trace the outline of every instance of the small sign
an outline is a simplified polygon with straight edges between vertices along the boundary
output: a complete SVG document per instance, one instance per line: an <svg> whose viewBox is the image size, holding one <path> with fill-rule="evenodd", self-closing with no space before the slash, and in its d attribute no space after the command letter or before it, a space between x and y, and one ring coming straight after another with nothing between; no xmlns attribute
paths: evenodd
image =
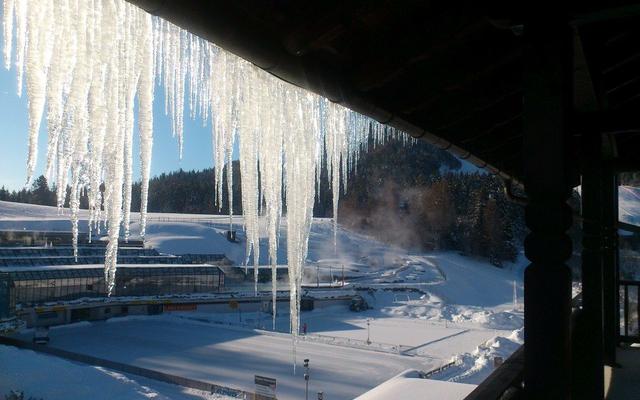
<svg viewBox="0 0 640 400"><path fill-rule="evenodd" d="M229 303L229 308L233 310L238 309L239 304L238 301L234 300L230 300Z"/></svg>
<svg viewBox="0 0 640 400"><path fill-rule="evenodd" d="M174 304L165 304L164 307L164 311L194 311L197 309L197 305L194 303L178 303Z"/></svg>
<svg viewBox="0 0 640 400"><path fill-rule="evenodd" d="M254 381L255 383L255 390L256 400L267 400L276 399L276 379L272 378L255 375Z"/></svg>

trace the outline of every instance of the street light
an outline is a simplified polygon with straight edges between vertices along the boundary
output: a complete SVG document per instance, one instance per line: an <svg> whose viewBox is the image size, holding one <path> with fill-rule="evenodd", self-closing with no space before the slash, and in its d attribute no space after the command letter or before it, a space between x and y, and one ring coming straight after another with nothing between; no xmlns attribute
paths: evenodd
<svg viewBox="0 0 640 400"><path fill-rule="evenodd" d="M370 318L367 318L367 344L369 345L371 344L370 335Z"/></svg>
<svg viewBox="0 0 640 400"><path fill-rule="evenodd" d="M305 372L304 376L306 388L305 389L305 400L308 400L308 395L309 375L309 359L304 359L304 364Z"/></svg>

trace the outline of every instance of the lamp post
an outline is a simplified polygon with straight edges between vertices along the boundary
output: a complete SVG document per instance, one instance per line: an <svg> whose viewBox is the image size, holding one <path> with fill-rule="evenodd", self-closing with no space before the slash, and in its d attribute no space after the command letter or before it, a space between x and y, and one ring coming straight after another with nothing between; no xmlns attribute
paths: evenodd
<svg viewBox="0 0 640 400"><path fill-rule="evenodd" d="M308 400L308 395L309 375L309 359L304 359L304 364L305 372L304 376L305 382L305 400Z"/></svg>
<svg viewBox="0 0 640 400"><path fill-rule="evenodd" d="M371 344L370 335L370 318L367 318L367 344L369 345Z"/></svg>

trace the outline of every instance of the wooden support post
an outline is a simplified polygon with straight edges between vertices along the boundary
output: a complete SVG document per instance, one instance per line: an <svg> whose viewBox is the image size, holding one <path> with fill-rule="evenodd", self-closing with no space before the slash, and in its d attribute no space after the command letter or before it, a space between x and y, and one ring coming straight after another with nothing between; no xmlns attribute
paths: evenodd
<svg viewBox="0 0 640 400"><path fill-rule="evenodd" d="M604 178L602 156L602 135L597 131L583 133L582 148L583 152L582 169L582 215L583 219L582 262L581 276L582 280L582 310L574 331L574 368L573 381L576 383L573 388L573 397L581 399L602 399L604 395L603 332L603 206L605 206L603 191Z"/></svg>
<svg viewBox="0 0 640 400"><path fill-rule="evenodd" d="M603 241L604 245L603 252L603 310L604 326L603 339L604 363L613 367L616 363L616 348L618 343L620 319L619 312L619 279L618 234L617 222L618 218L618 183L617 174L610 170L605 170L603 177L603 191L604 201L603 214L604 234Z"/></svg>
<svg viewBox="0 0 640 400"><path fill-rule="evenodd" d="M567 201L571 193L572 175L568 166L569 117L573 106L572 63L573 33L564 18L554 18L547 15L538 18L532 13L532 18L524 23L524 145L525 189L529 201L526 207L526 222L530 232L525 241L525 253L531 264L525 269L525 391L527 399L570 399L571 368L570 351L571 273L565 262L571 255L572 245L567 232L572 222L572 213Z"/></svg>

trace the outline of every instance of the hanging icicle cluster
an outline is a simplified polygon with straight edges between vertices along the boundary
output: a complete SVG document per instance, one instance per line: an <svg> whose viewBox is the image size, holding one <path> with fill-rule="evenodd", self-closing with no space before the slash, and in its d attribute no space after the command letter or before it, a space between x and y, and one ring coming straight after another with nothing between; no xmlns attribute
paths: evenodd
<svg viewBox="0 0 640 400"><path fill-rule="evenodd" d="M5 67L11 67L12 44L15 25L15 66L18 78L18 95L22 95L23 75L26 82L29 122L29 148L27 170L30 181L36 165L39 130L45 108L48 137L46 172L48 178L57 182L57 204L64 205L67 185L71 188L69 201L74 239L74 254L77 254L78 216L80 192L86 189L89 195L90 228L100 228L101 220L106 223L109 240L106 252L105 275L110 291L113 287L116 266L118 238L123 225L125 238L129 236L129 225L133 160L132 151L135 99L138 100L138 126L142 163L143 213L146 207L152 140L152 108L154 84L154 33L152 16L121 1L41 1L7 0L4 4L4 45ZM104 193L99 189L104 182Z"/></svg>
<svg viewBox="0 0 640 400"><path fill-rule="evenodd" d="M275 283L279 225L286 206L287 250L291 298L291 331L295 338L299 330L299 306L303 267L305 263L315 195L323 166L327 168L333 194L334 225L336 221L341 180L344 188L348 172L356 168L359 154L372 142L378 144L400 133L313 94L279 80L249 63L163 20L154 17L122 0L4 0L4 46L5 68L15 64L20 97L24 76L29 103L29 151L27 169L30 180L36 166L38 133L45 108L48 137L46 169L48 177L58 183L57 203L64 205L67 185L71 187L70 200L74 242L77 243L79 199L85 189L89 195L90 231L106 226L109 241L106 252L105 273L110 293L114 286L119 236L129 237L133 156L132 152L136 99L142 182L140 233L144 238L153 136L152 109L156 79L164 86L165 108L182 157L184 109L188 103L190 116L211 123L215 172L216 204L223 206L223 170L226 174L229 210L233 214L232 163L234 144L238 140L247 262L252 255L257 292L260 229L259 215L265 215L273 280L274 312L275 316Z"/></svg>

